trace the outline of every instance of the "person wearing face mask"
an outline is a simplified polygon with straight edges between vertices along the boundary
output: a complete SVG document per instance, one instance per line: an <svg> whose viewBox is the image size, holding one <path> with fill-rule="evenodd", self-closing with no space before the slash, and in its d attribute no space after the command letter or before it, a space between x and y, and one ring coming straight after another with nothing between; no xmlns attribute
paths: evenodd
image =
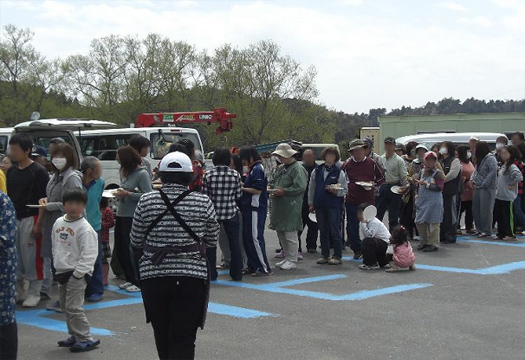
<svg viewBox="0 0 525 360"><path fill-rule="evenodd" d="M508 143L508 138L505 136L500 136L496 139L496 143L494 152L493 152L496 157L496 161L497 160L499 165L501 166L502 165L502 161L500 157L500 153L501 149L505 147Z"/></svg>
<svg viewBox="0 0 525 360"><path fill-rule="evenodd" d="M53 174L46 187L46 198L41 198L38 203L44 207L40 211L44 218L42 225L42 241L41 254L44 261L44 280L42 285L41 294L43 298L49 298L53 279L52 268L52 243L51 238L53 225L57 219L64 215L64 209L62 201L62 197L65 191L73 188L83 189L82 181L82 177L78 169L78 163L73 149L68 143L63 143L56 146L53 151L52 164ZM49 310L60 311L60 306L58 301L47 306Z"/></svg>
<svg viewBox="0 0 525 360"><path fill-rule="evenodd" d="M456 152L454 144L451 142L446 141L441 144L440 149L441 159L439 160L445 174L445 182L443 190L443 202L444 210L443 221L440 230L440 238L441 242L448 244L456 242L459 209L458 204L459 197L461 193L461 165L459 159L455 156Z"/></svg>
<svg viewBox="0 0 525 360"><path fill-rule="evenodd" d="M465 213L465 225L467 234L473 234L474 232L472 204L474 193L474 189L471 178L474 171L474 167L470 159L471 153L468 146L462 145L457 148L458 157L461 164L461 172L463 188L463 191L461 195L461 204L459 218L460 220L463 213ZM457 234L461 234L461 230L459 230Z"/></svg>
<svg viewBox="0 0 525 360"><path fill-rule="evenodd" d="M439 250L439 235L440 223L442 222L444 213L443 208L443 200L442 191L444 187L444 173L437 168L437 155L431 151L425 154L424 159L424 167L419 174L415 182L417 185L417 196L415 200L416 212L416 216L415 221L421 238L421 242L417 249L426 252L434 252Z"/></svg>

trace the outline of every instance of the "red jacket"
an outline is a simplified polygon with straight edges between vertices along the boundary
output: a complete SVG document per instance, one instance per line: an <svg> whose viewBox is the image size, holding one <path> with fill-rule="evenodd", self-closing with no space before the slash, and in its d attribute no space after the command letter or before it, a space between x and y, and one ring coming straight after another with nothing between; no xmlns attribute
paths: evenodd
<svg viewBox="0 0 525 360"><path fill-rule="evenodd" d="M349 159L343 164L342 169L345 173L348 184L348 192L346 198L346 202L356 205L359 205L363 203L367 203L372 205L375 204L375 192L373 189L369 191L356 184L356 182L373 182L377 185L381 185L384 181L384 171L375 161L367 157L363 161L358 162L352 158Z"/></svg>

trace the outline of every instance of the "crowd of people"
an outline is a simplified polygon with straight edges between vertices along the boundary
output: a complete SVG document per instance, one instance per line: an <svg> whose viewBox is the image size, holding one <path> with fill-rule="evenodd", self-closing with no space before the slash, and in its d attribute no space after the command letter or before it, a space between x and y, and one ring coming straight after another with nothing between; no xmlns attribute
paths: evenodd
<svg viewBox="0 0 525 360"><path fill-rule="evenodd" d="M276 250L274 267L286 271L294 270L303 258L302 236L305 232L306 252L313 254L321 251L317 264L341 266L344 248L349 247L362 270L410 271L416 269L411 240L420 240L417 249L426 252L437 252L441 245L455 243L458 233L492 239L493 227L498 226L494 240L513 241L525 227L523 184L525 145L523 133L516 133L510 138L498 138L495 150L491 151L489 144L473 137L467 146L444 142L428 148L423 144L411 143L401 145L389 136L384 141L385 154L375 154L372 139L356 139L349 142L348 158L343 162L339 148L330 146L322 151L322 164L317 164L314 153L295 144L280 143L271 154L278 165L273 169L265 169L260 155L252 145L233 151L220 146L213 153L213 168L206 171L196 159L194 144L186 139L173 144L155 169L146 158L150 145L148 139L138 136L117 151L122 186L103 197L105 187L101 164L96 157L87 156L78 164L72 147L58 137L50 142L50 162L44 148L35 145L27 134L14 134L9 141L9 156L2 158L0 176L0 289L0 347L3 358L16 358L17 344L15 303L27 308L36 307L44 299L49 301L47 309L66 314L69 337L57 343L75 353L97 348L101 341L92 338L83 308L84 301L95 302L103 299L110 266L115 276L125 281L119 286L123 291L142 293L147 322L151 322L159 357L165 360L194 358L196 331L204 326L211 282L218 278L218 269L227 269L232 281L242 281L244 276L260 277L273 275L264 237L266 226L275 231L281 247ZM114 197L118 204L115 217L106 197ZM109 246L109 230L115 226L114 249ZM221 249L221 259L217 262L217 246ZM388 212L387 226L382 221ZM465 229L460 226L463 213ZM56 282L59 296L53 289Z"/></svg>

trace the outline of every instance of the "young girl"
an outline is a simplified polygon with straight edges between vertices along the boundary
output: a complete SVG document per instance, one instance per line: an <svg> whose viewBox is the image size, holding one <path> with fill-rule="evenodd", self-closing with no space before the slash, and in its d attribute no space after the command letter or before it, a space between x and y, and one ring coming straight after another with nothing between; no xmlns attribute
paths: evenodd
<svg viewBox="0 0 525 360"><path fill-rule="evenodd" d="M108 286L109 263L107 259L111 258L111 250L109 240L109 230L115 225L115 221L112 209L109 207L109 203L108 198L102 197L100 202L101 218L101 235L103 255L103 285Z"/></svg>
<svg viewBox="0 0 525 360"><path fill-rule="evenodd" d="M409 234L404 226L398 226L393 230L389 248L387 251L387 257L391 267L385 271L389 272L394 272L411 270L415 270L415 256L411 245L409 241Z"/></svg>
<svg viewBox="0 0 525 360"><path fill-rule="evenodd" d="M515 160L520 158L519 150L514 146L506 146L501 148L499 153L502 164L498 174L496 192L495 209L494 213L498 231L497 238L501 240L515 240L513 208L513 203L518 194L518 183L523 180L522 174L518 167L514 164Z"/></svg>

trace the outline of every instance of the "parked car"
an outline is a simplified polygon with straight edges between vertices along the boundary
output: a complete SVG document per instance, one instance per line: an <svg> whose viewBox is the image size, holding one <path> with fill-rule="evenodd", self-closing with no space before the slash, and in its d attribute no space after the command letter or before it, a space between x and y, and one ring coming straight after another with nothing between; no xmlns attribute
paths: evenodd
<svg viewBox="0 0 525 360"><path fill-rule="evenodd" d="M429 149L435 144L445 141L449 141L456 145L468 145L469 140L473 137L477 138L488 143L490 148L494 150L496 143L496 139L500 136L506 136L502 133L476 132L470 133L433 133L423 134L404 136L396 139L396 142L404 145L412 141L425 145Z"/></svg>

